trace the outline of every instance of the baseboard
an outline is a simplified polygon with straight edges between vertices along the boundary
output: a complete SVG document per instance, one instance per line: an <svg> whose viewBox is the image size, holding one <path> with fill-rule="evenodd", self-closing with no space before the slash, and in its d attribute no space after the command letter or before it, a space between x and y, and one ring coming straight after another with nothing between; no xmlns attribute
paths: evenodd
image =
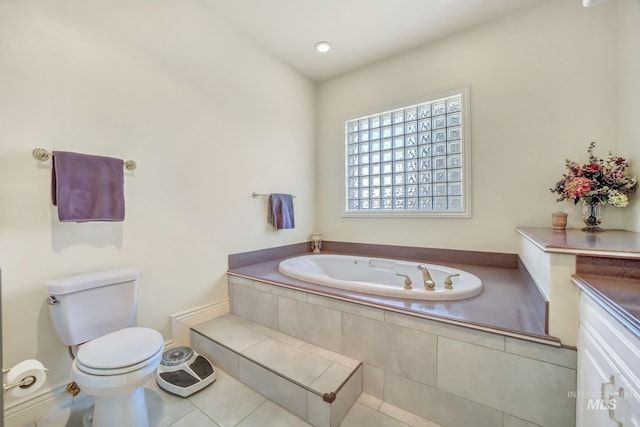
<svg viewBox="0 0 640 427"><path fill-rule="evenodd" d="M171 339L175 345L181 345L190 346L190 328L195 325L229 313L230 311L230 301L228 297L220 301L207 304L180 312L171 315Z"/></svg>

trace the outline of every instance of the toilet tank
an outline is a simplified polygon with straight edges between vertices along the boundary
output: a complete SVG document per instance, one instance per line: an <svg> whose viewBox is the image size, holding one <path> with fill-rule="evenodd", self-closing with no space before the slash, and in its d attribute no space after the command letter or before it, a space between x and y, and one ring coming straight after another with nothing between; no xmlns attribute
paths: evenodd
<svg viewBox="0 0 640 427"><path fill-rule="evenodd" d="M132 325L135 310L136 288L136 281L140 275L137 269L119 269L66 277L46 282L49 309L54 326L62 342L69 346L78 345L103 335Z"/></svg>

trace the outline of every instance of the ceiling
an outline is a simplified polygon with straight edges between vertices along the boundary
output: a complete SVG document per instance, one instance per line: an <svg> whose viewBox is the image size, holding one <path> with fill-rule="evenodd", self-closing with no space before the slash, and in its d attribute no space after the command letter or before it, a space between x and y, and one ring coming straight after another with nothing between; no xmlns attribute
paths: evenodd
<svg viewBox="0 0 640 427"><path fill-rule="evenodd" d="M208 0L207 3L217 15L238 29L266 50L314 81L322 81L393 55L514 12L545 0ZM314 50L314 44L319 41L328 41L334 46L329 53L321 54Z"/></svg>

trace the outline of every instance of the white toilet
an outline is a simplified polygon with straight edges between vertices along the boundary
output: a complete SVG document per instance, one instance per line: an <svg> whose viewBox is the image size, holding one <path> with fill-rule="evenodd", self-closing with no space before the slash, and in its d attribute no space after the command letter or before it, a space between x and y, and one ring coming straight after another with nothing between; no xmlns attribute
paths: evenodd
<svg viewBox="0 0 640 427"><path fill-rule="evenodd" d="M57 333L63 343L71 347L75 357L71 371L72 380L86 393L94 398L93 427L149 427L149 422L143 386L154 373L161 360L164 346L162 335L156 330L139 327L132 327L136 294L135 290L138 271L134 269L123 269L73 276L46 282L50 312Z"/></svg>

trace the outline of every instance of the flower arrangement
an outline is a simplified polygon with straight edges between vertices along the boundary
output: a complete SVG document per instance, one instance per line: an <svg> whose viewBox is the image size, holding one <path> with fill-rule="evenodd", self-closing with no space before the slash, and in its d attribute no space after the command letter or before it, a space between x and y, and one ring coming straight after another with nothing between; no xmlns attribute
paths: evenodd
<svg viewBox="0 0 640 427"><path fill-rule="evenodd" d="M604 160L596 157L593 152L597 142L591 142L587 151L589 155L588 163L582 165L566 158L566 171L563 176L550 191L561 195L556 201L573 200L575 205L580 201L586 204L602 204L607 203L617 207L624 207L628 205L628 196L637 190L637 178L625 175L625 171L629 164L625 158L612 155L610 151L608 155Z"/></svg>

